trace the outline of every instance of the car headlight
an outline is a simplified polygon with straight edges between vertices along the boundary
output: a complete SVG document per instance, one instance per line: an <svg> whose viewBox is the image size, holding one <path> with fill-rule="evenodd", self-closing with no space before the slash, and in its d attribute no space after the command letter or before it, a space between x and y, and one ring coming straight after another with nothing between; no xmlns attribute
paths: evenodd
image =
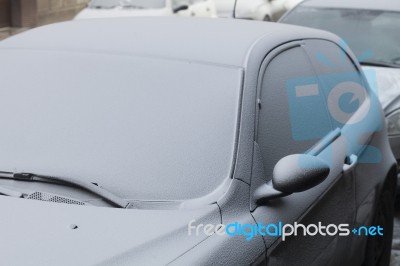
<svg viewBox="0 0 400 266"><path fill-rule="evenodd" d="M397 111L391 114L387 117L387 121L388 133L389 136L400 135L400 110Z"/></svg>

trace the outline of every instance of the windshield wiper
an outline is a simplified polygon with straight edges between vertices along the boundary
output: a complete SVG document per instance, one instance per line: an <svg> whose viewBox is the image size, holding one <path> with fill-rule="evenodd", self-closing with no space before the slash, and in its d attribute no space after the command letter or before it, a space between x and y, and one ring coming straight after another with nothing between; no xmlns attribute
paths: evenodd
<svg viewBox="0 0 400 266"><path fill-rule="evenodd" d="M76 187L81 188L99 196L113 205L120 208L130 208L130 202L117 196L101 187L96 184L92 183L71 178L61 177L42 175L31 173L23 173L1 172L0 170L0 179L8 179L24 181L49 181L53 183L64 185L71 185Z"/></svg>
<svg viewBox="0 0 400 266"><path fill-rule="evenodd" d="M360 61L361 66L362 65L369 66L386 67L395 68L399 68L400 66L396 64L392 63L390 63L382 61Z"/></svg>
<svg viewBox="0 0 400 266"><path fill-rule="evenodd" d="M21 198L23 197L23 193L17 191L11 190L7 188L3 187L0 187L0 195L3 195L12 197Z"/></svg>

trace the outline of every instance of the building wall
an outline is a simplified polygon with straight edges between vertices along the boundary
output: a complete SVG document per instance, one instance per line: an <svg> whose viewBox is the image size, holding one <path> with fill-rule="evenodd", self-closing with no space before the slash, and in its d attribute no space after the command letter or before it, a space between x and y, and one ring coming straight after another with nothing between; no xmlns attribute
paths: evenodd
<svg viewBox="0 0 400 266"><path fill-rule="evenodd" d="M10 26L11 22L11 0L0 0L0 28Z"/></svg>
<svg viewBox="0 0 400 266"><path fill-rule="evenodd" d="M80 11L84 8L90 0L0 0L0 40L4 39L27 29L46 24L70 20Z"/></svg>
<svg viewBox="0 0 400 266"><path fill-rule="evenodd" d="M57 22L68 20L72 19L76 14L86 6L89 0L37 0L37 25L42 25Z"/></svg>
<svg viewBox="0 0 400 266"><path fill-rule="evenodd" d="M37 25L37 4L35 0L12 0L11 3L11 26L14 27L33 27Z"/></svg>
<svg viewBox="0 0 400 266"><path fill-rule="evenodd" d="M29 28L46 24L58 22L72 19L74 16L86 6L89 0L0 0L0 28L7 27L27 27Z"/></svg>

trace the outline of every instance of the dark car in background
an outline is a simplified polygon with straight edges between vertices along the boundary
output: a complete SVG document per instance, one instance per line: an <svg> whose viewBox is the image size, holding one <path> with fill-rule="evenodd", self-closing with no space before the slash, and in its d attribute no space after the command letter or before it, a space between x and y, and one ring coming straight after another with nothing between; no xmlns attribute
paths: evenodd
<svg viewBox="0 0 400 266"><path fill-rule="evenodd" d="M361 64L366 71L373 71L378 80L370 81L372 86L377 87L376 89L385 112L388 126L388 133L393 152L398 161L400 161L400 1L396 0L385 0L381 1L371 0L306 0L282 17L279 22L283 23L303 26L325 30L335 33L343 39L356 55Z"/></svg>
<svg viewBox="0 0 400 266"><path fill-rule="evenodd" d="M328 32L282 24L239 20L159 17L155 18L114 18L66 22L38 28L0 42L1 103L0 122L4 127L0 132L0 264L5 265L271 265L373 265L389 263L393 228L393 210L397 172L396 162L389 145L382 109L353 53L342 45L339 37ZM235 229L220 233L209 228L219 224ZM332 67L318 61L322 55L338 66ZM275 230L254 231L261 223ZM302 224L295 235L294 227Z"/></svg>

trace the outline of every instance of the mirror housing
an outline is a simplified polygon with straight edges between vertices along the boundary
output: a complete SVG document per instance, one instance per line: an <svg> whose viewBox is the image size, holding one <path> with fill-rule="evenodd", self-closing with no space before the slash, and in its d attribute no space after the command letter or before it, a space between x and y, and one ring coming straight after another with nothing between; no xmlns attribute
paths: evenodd
<svg viewBox="0 0 400 266"><path fill-rule="evenodd" d="M188 10L189 8L190 7L186 4L182 4L184 5L180 5L173 8L173 13L175 14L179 12L184 10Z"/></svg>
<svg viewBox="0 0 400 266"><path fill-rule="evenodd" d="M297 154L285 157L278 162L274 168L272 182L274 189L282 192L288 194L305 191L323 182L328 176L330 172L329 164L314 156L305 154Z"/></svg>
<svg viewBox="0 0 400 266"><path fill-rule="evenodd" d="M325 180L329 176L330 168L328 164L322 160L314 156L306 154L294 154L282 158L275 166L273 173L272 181L256 189L254 194L254 198L257 204L276 198L284 197L293 193L305 191L316 186Z"/></svg>

